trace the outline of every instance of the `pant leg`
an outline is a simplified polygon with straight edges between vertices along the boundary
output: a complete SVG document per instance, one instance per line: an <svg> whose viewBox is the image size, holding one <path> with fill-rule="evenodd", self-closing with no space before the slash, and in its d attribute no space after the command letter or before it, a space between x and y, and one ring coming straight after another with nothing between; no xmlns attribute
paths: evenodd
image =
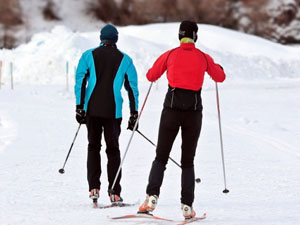
<svg viewBox="0 0 300 225"><path fill-rule="evenodd" d="M101 181L100 183L101 169L101 159L100 152L101 146L102 126L103 126L99 118L97 117L93 117L87 116L86 123L87 127L88 139L88 145L87 166L87 177L89 186L89 190L94 189L100 189Z"/></svg>
<svg viewBox="0 0 300 225"><path fill-rule="evenodd" d="M181 203L186 204L192 206L194 199L195 180L194 163L194 159L197 145L200 134L202 122L202 111L187 111L182 113L182 127L181 125L182 133L182 152L181 163L182 167L181 186Z"/></svg>
<svg viewBox="0 0 300 225"><path fill-rule="evenodd" d="M111 189L120 165L120 158L119 141L119 137L121 130L121 119L104 119L104 136L107 148L106 149L107 159L108 157L107 168L108 180L109 184L108 189L109 191ZM121 187L120 183L121 177L121 170L119 174L113 189L113 193L116 194L120 195L121 191Z"/></svg>
<svg viewBox="0 0 300 225"><path fill-rule="evenodd" d="M153 163L150 171L148 184L147 186L146 193L150 195L155 195L159 196L161 186L163 181L164 173L171 149L175 139L179 130L178 112L174 110L165 108L162 112L161 117L159 129L158 142L156 152L156 157Z"/></svg>

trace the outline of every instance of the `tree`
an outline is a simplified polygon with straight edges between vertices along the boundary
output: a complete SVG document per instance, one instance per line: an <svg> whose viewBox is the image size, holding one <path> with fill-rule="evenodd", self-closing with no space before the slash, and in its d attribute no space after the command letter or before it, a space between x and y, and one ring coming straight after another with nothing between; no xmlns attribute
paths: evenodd
<svg viewBox="0 0 300 225"><path fill-rule="evenodd" d="M20 6L18 0L8 0L6 1L1 1L0 4L0 23L3 28L3 31L0 35L0 39L2 40L0 47L9 48L10 48L14 47L15 39L14 35L13 34L13 28L18 25L22 24L22 22L20 10Z"/></svg>

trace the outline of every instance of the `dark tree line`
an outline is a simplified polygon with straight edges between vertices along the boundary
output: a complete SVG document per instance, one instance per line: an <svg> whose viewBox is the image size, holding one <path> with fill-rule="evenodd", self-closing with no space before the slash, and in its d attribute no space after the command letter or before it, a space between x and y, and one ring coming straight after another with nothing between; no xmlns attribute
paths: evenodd
<svg viewBox="0 0 300 225"><path fill-rule="evenodd" d="M29 26L29 24L25 24L23 17L23 13L20 4L19 0L0 0L0 48L11 48L16 47L18 42L17 38L18 39L17 35L20 27L23 26ZM60 20L59 16L56 15L57 7L52 0L47 0L44 7L41 12L45 20L51 21L56 20Z"/></svg>
<svg viewBox="0 0 300 225"><path fill-rule="evenodd" d="M164 22L177 22L188 19L193 20L199 23L211 24L242 31L243 32L257 35L281 43L300 43L300 0L283 1L275 0L81 0L86 1L87 9L87 16L93 15L100 20L118 25L141 24ZM19 0L0 0L0 48L9 48L16 47L19 41L18 32L22 26L26 29L32 25L27 23L22 11ZM44 19L48 21L64 21L58 14L60 5L60 0L44 0L41 12Z"/></svg>
<svg viewBox="0 0 300 225"><path fill-rule="evenodd" d="M117 25L142 24L157 22L177 22L186 19L190 19L202 23L217 25L261 36L282 43L300 43L300 37L295 37L294 33L300 33L300 0L294 0L294 3L289 3L279 2L275 8L269 7L274 0L142 0L125 0L117 2L113 0L97 0L89 7L96 17L106 22L110 22ZM293 21L297 21L298 26L289 28ZM292 29L296 29L296 31L288 33Z"/></svg>

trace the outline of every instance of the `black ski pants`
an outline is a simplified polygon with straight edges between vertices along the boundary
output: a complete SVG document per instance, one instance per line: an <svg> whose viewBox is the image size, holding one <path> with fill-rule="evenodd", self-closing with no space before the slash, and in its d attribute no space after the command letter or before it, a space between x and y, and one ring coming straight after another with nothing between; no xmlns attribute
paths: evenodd
<svg viewBox="0 0 300 225"><path fill-rule="evenodd" d="M86 122L88 135L88 144L87 167L87 177L89 186L89 190L94 189L100 189L101 181L100 183L101 169L101 157L100 152L101 146L102 132L104 133L104 137L106 144L106 152L108 161L107 166L108 181L109 183L108 190L111 189L113 183L120 164L119 136L121 131L121 119L110 119L106 118L96 117L87 116ZM114 194L120 195L121 189L120 182L121 176L121 172L120 172L117 180L114 187Z"/></svg>
<svg viewBox="0 0 300 225"><path fill-rule="evenodd" d="M159 130L158 142L156 152L156 157L154 161L150 172L148 184L146 192L150 195L155 195L159 196L164 174L172 146L180 128L181 128L182 142L181 151L181 165L182 169L181 180L181 203L192 206L194 199L195 180L194 165L194 157L201 129L202 121L202 111L186 111L176 110L168 108L164 108L161 115Z"/></svg>

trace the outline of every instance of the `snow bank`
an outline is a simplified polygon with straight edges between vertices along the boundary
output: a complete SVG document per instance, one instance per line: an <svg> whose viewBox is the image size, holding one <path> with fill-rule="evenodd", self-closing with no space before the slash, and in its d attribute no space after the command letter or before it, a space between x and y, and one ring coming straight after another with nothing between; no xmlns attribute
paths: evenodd
<svg viewBox="0 0 300 225"><path fill-rule="evenodd" d="M199 25L199 38L197 44L199 48L213 56L218 63L222 64L226 71L229 79L248 79L289 78L300 78L300 52L299 48L280 45L261 38L209 25ZM65 84L66 80L67 66L68 61L68 73L69 79L73 79L74 72L79 58L84 51L90 48L95 47L99 44L99 32L83 33L75 33L63 26L57 26L50 32L37 33L28 44L24 44L13 50L0 50L0 60L4 61L3 76L3 82L7 84L10 80L10 75L9 62L13 62L13 73L15 82L22 82L36 84ZM133 59L137 68L139 74L143 78L146 71L160 54L169 49L179 45L177 35L179 23L168 23L166 24L156 24L140 26L135 26L119 27L120 35L118 45L119 49L130 55Z"/></svg>

